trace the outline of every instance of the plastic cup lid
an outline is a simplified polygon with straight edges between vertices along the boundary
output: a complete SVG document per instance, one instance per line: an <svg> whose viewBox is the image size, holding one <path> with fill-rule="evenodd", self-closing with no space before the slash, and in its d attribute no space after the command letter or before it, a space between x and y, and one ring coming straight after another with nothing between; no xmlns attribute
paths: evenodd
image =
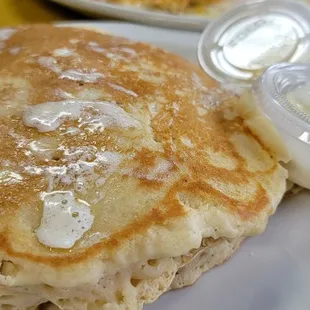
<svg viewBox="0 0 310 310"><path fill-rule="evenodd" d="M218 81L236 83L240 85L249 86L271 65L282 62L305 62L310 61L310 9L306 6L300 3L294 1L282 0L271 0L269 1L260 1L250 2L235 8L208 26L203 33L200 40L198 48L198 55L199 61L202 67L207 73Z"/></svg>
<svg viewBox="0 0 310 310"><path fill-rule="evenodd" d="M256 102L260 107L262 111L276 126L302 142L310 145L310 65L285 63L271 66L255 83L253 87L253 92L256 98Z"/></svg>

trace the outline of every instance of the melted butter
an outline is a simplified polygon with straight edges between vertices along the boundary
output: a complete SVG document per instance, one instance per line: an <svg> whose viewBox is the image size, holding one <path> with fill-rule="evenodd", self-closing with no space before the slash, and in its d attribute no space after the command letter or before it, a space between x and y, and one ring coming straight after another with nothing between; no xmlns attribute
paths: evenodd
<svg viewBox="0 0 310 310"><path fill-rule="evenodd" d="M84 201L75 198L73 193L68 191L63 192L59 191L57 192L52 192L44 195L43 200L44 205L43 208L43 215L40 226L36 231L36 234L39 242L49 247L67 249L72 247L92 226L94 219L88 204Z"/></svg>
<svg viewBox="0 0 310 310"><path fill-rule="evenodd" d="M134 97L138 97L138 95L136 93L121 86L113 83L108 83L109 86L115 90L122 92L126 94Z"/></svg>
<svg viewBox="0 0 310 310"><path fill-rule="evenodd" d="M67 162L66 166L66 170L64 174L56 177L58 178L53 180L53 184L58 181L63 184L71 184L73 183L75 191L86 195L89 184L90 185L98 187L102 186L110 175L115 172L123 158L121 154L105 151L101 151L93 150L89 147L81 147L65 152L65 157ZM96 173L95 169L100 167L102 171L100 174Z"/></svg>
<svg viewBox="0 0 310 310"><path fill-rule="evenodd" d="M288 97L290 104L294 105L298 110L310 116L310 83L305 83L307 84L302 85L297 88L292 92L288 94Z"/></svg>
<svg viewBox="0 0 310 310"><path fill-rule="evenodd" d="M69 186L73 188L75 192L86 195L90 188L99 187L103 186L106 181L117 169L124 156L118 153L101 150L97 150L97 148L88 146L89 147L80 147L69 149L64 149L63 151L62 166L42 166L38 167L29 165L24 167L26 173L34 175L45 175L48 185L48 192L55 191L58 187Z"/></svg>
<svg viewBox="0 0 310 310"><path fill-rule="evenodd" d="M7 170L3 170L5 171L0 171L0 184L8 185L13 184L15 184L21 182L23 179L24 178L20 175L14 172Z"/></svg>
<svg viewBox="0 0 310 310"><path fill-rule="evenodd" d="M139 127L139 122L133 118L131 116L115 103L96 101L66 100L68 101L55 102L51 102L30 106L25 109L23 116L23 121L27 126L36 128L41 132L48 132L56 130L65 120L80 120L82 125L96 124L100 124L100 127L117 126L124 128L134 128ZM96 115L92 115L85 120L83 120L83 115L88 115L87 109L93 109L96 113Z"/></svg>
<svg viewBox="0 0 310 310"><path fill-rule="evenodd" d="M99 73L94 70L90 72L85 72L77 70L68 70L61 73L60 78L68 79L76 81L82 81L86 83L91 83L95 82L99 79L104 77L104 75L100 73Z"/></svg>
<svg viewBox="0 0 310 310"><path fill-rule="evenodd" d="M99 79L104 77L103 74L98 72L94 69L87 71L70 69L64 71L59 64L56 58L48 56L42 56L38 58L38 62L41 66L46 68L58 74L61 79L68 79L76 81L79 81L87 83L94 83ZM59 56L65 57L72 56L73 51L69 50L62 49L58 49L53 51L54 55L55 53Z"/></svg>
<svg viewBox="0 0 310 310"><path fill-rule="evenodd" d="M74 50L66 48L58 48L60 49L55 49L53 52L53 56L58 57L65 57L74 56L75 54Z"/></svg>

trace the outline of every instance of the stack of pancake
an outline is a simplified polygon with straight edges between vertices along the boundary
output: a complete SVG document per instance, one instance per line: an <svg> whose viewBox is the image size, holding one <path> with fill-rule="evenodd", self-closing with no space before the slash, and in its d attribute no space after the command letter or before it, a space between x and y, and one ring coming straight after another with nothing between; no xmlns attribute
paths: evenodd
<svg viewBox="0 0 310 310"><path fill-rule="evenodd" d="M277 134L246 97L241 97L223 90L198 68L180 57L148 45L88 30L50 26L35 26L0 30L0 221L0 304L3 309L33 309L52 306L61 309L141 309L144 304L152 302L169 289L180 288L193 283L204 272L228 259L238 247L243 239L263 232L269 218L275 211L286 190L287 171L278 164L289 159L281 142L274 144Z"/></svg>

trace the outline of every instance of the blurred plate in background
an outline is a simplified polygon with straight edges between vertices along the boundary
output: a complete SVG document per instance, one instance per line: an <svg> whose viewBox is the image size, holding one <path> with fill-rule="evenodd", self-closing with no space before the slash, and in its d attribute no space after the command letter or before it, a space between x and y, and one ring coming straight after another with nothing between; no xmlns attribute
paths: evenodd
<svg viewBox="0 0 310 310"><path fill-rule="evenodd" d="M246 0L212 0L213 4L208 5L206 8L197 10L197 14L190 12L187 14L172 14L167 12L156 10L150 10L135 6L115 4L108 3L103 0L49 0L58 3L77 10L90 16L101 17L111 17L120 19L124 19L150 25L188 30L203 30L208 23L208 22L212 20L228 9L239 3L240 4Z"/></svg>

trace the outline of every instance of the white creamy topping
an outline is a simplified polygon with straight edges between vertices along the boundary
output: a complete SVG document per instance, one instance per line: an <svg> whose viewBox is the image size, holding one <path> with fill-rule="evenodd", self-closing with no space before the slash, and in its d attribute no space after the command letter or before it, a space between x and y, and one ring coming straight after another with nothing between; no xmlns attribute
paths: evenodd
<svg viewBox="0 0 310 310"><path fill-rule="evenodd" d="M55 49L52 54L54 55L52 56L59 57L66 57L73 56L75 55L74 50L66 48L58 48L60 49Z"/></svg>
<svg viewBox="0 0 310 310"><path fill-rule="evenodd" d="M115 90L125 93L134 97L138 97L138 95L134 92L123 87L119 85L111 83L108 83L109 86Z"/></svg>
<svg viewBox="0 0 310 310"><path fill-rule="evenodd" d="M37 128L41 132L49 132L55 130L66 120L79 120L83 126L84 125L92 124L96 123L101 125L101 127L116 126L124 128L130 128L139 127L139 122L133 118L131 116L115 103L95 101L67 100L65 101L44 103L27 107L24 112L23 117L24 123L28 126ZM91 115L87 111L87 109L91 109L97 113Z"/></svg>
<svg viewBox="0 0 310 310"><path fill-rule="evenodd" d="M94 219L88 204L84 201L75 198L73 193L69 191L57 191L49 193L43 195L43 214L39 228L36 231L37 239L43 244L49 247L66 249L70 248L82 237L84 233L88 231L92 226Z"/></svg>

